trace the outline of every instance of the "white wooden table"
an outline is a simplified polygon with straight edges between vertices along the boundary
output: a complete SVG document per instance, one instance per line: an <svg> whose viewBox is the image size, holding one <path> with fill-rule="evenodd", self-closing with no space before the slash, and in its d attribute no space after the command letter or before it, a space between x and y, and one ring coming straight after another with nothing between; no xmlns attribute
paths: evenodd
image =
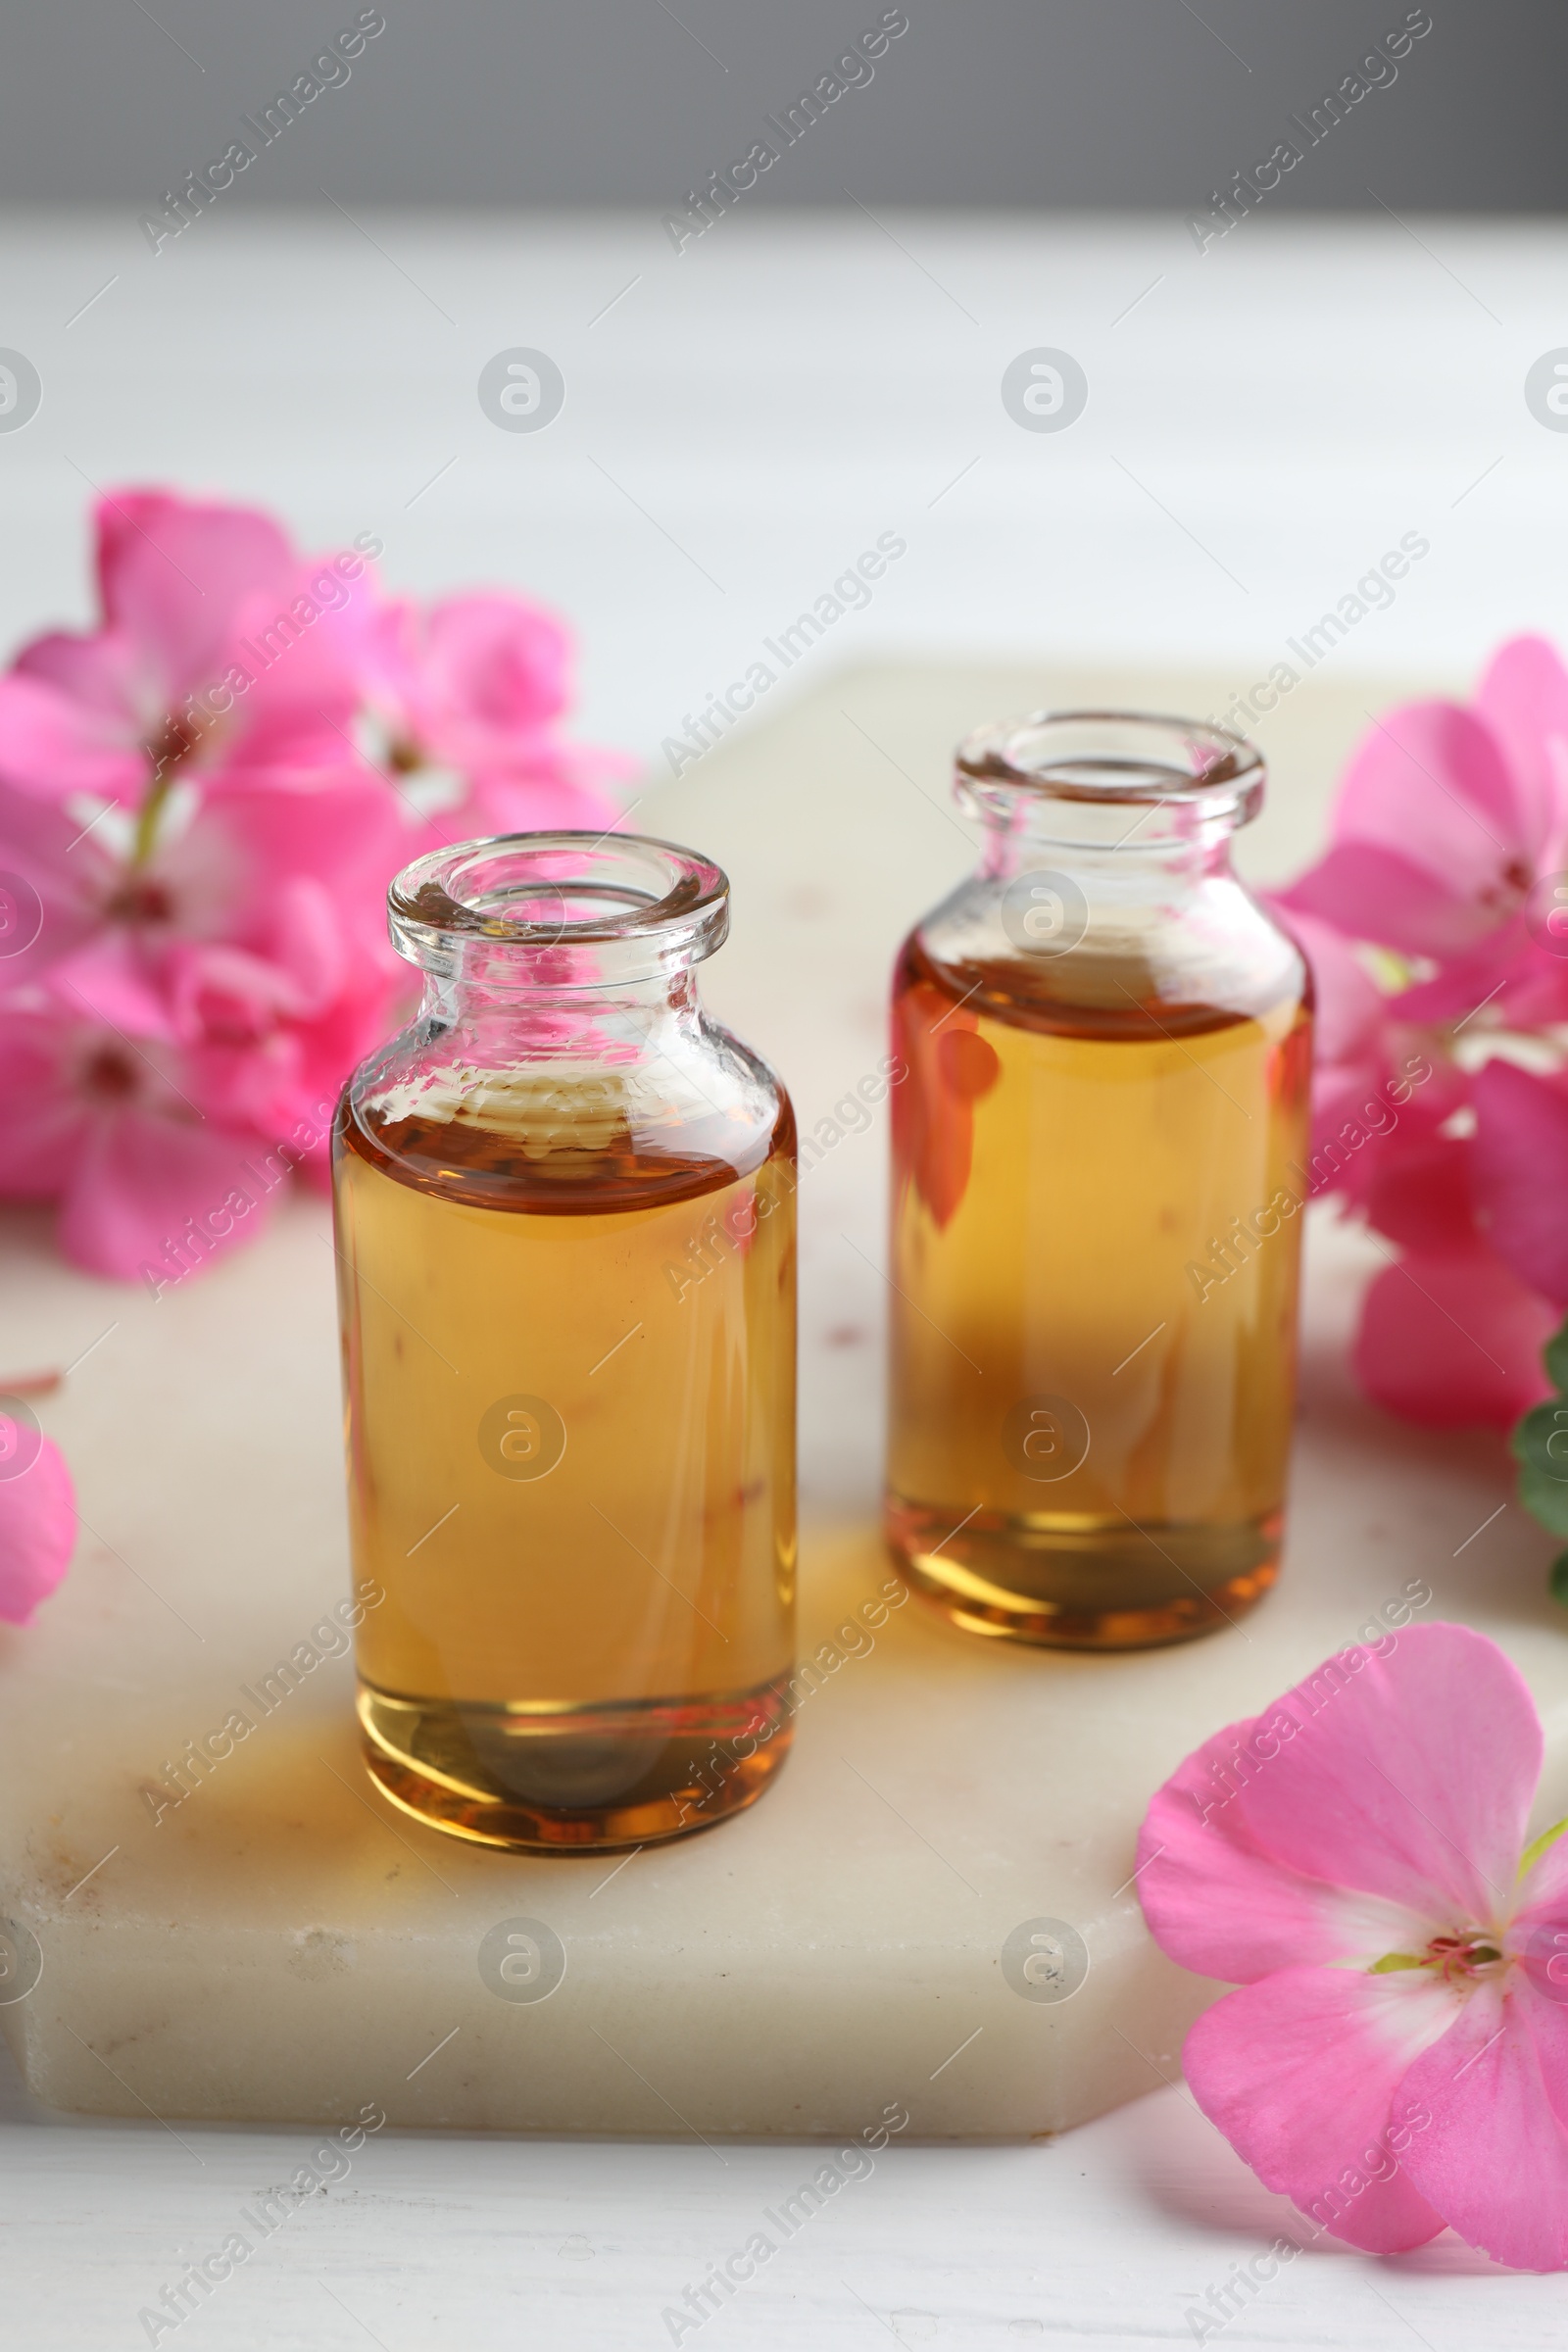
<svg viewBox="0 0 1568 2352"><path fill-rule="evenodd" d="M1409 529L1432 541L1392 609L1370 614L1332 659L1347 690L1363 669L1462 681L1505 630L1558 624L1565 438L1541 428L1523 403L1525 370L1565 332L1554 306L1568 241L1558 229L1253 222L1200 261L1176 222L1047 225L922 217L729 220L677 262L652 219L538 225L393 219L257 226L213 216L155 262L126 218L0 223L1 343L27 352L44 380L44 408L23 433L0 437L3 640L85 612L80 513L89 483L162 479L267 500L316 545L379 530L392 582L425 593L481 579L524 584L564 607L585 629L585 728L648 754L734 676L882 530L908 541L868 610L848 614L776 692L891 650L1219 668L1243 689ZM671 2342L664 2318L816 2165L809 2148L486 2141L382 2133L176 2331L190 2345L440 2348L492 2338L590 2348ZM991 2149L892 2145L696 2333L715 2348L1084 2337L1111 2346L1195 2341L1189 2315L1290 2222L1173 2084L1054 2143ZM32 2348L146 2343L138 2312L236 2227L235 2213L309 2158L307 2132L40 2123L12 2087L0 2123L0 2226L10 2335ZM1380 2264L1324 2241L1224 2328L1226 2344L1521 2346L1556 2341L1563 2288L1499 2273L1446 2237L1407 2260ZM566 408L542 435L497 432L474 393L485 361L516 346L548 350L566 377ZM1041 346L1073 352L1090 379L1089 409L1064 434L1020 431L999 396L1006 363ZM660 829L657 788L638 819Z"/></svg>

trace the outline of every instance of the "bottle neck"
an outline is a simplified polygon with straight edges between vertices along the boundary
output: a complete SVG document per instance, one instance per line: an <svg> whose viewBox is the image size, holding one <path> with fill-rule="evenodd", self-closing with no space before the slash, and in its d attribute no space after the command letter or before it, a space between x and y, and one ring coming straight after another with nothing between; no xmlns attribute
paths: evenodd
<svg viewBox="0 0 1568 2352"><path fill-rule="evenodd" d="M959 805L987 828L982 874L1005 884L1030 871L1076 873L1115 899L1170 890L1229 873L1229 836L1261 806L1264 768L1254 746L1203 722L1125 711L1080 710L1041 713L977 729L958 749L956 788Z"/></svg>
<svg viewBox="0 0 1568 2352"><path fill-rule="evenodd" d="M495 1062L588 1059L600 1064L637 1059L700 1026L703 1010L696 968L687 965L636 980L608 981L601 987L553 988L535 983L513 985L493 968L483 980L463 974L427 973L418 1018L432 1038L442 1036L480 1060Z"/></svg>
<svg viewBox="0 0 1568 2352"><path fill-rule="evenodd" d="M1000 790L992 786L978 811L984 826L980 871L984 879L1005 886L1026 873L1058 870L1093 878L1097 895L1163 894L1230 873L1234 813L1177 802L1135 805L1058 799L1030 789Z"/></svg>
<svg viewBox="0 0 1568 2352"><path fill-rule="evenodd" d="M1191 800L1111 802L999 788L990 781L977 810L985 825L980 867L920 928L921 951L958 982L957 995L977 981L998 1000L1100 1021L1127 1018L1135 1007L1201 1004L1250 1010L1296 985L1296 954L1231 870L1232 810L1196 808Z"/></svg>
<svg viewBox="0 0 1568 2352"><path fill-rule="evenodd" d="M542 831L464 844L416 860L394 879L387 900L393 945L426 975L419 1019L427 1039L450 1037L458 1053L497 1066L554 1056L624 1060L660 1037L697 1030L701 1020L695 966L721 944L727 929L728 883L721 870L696 854L647 836Z"/></svg>

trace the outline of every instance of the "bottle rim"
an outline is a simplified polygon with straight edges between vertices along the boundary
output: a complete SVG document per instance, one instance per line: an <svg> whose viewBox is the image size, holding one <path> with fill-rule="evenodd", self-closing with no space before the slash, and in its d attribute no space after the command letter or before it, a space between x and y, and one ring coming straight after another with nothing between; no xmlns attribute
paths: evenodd
<svg viewBox="0 0 1568 2352"><path fill-rule="evenodd" d="M1097 708L1040 711L976 727L956 748L956 791L960 802L986 814L992 794L1033 793L1045 799L1135 806L1176 804L1248 821L1261 804L1267 772L1262 753L1250 740L1215 723L1179 715Z"/></svg>
<svg viewBox="0 0 1568 2352"><path fill-rule="evenodd" d="M406 865L388 886L388 929L398 953L433 971L480 968L493 977L509 963L537 983L571 986L654 976L711 955L727 933L729 881L721 867L682 845L641 834L556 829L482 837L429 853Z"/></svg>

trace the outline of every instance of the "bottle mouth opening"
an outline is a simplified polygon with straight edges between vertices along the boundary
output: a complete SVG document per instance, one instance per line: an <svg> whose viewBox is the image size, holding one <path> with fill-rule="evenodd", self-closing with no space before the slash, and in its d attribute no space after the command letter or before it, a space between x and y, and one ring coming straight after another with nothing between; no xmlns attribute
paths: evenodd
<svg viewBox="0 0 1568 2352"><path fill-rule="evenodd" d="M413 861L396 876L388 891L388 928L397 951L426 968L495 978L508 970L529 983L579 986L653 976L712 954L727 932L729 883L721 868L688 849L651 836L560 830L498 836L452 846Z"/></svg>
<svg viewBox="0 0 1568 2352"><path fill-rule="evenodd" d="M1040 712L984 725L962 740L956 757L958 799L988 813L997 794L1033 793L1049 799L1128 806L1181 804L1194 809L1250 817L1260 804L1265 778L1263 755L1248 739L1210 722L1173 715L1089 710Z"/></svg>

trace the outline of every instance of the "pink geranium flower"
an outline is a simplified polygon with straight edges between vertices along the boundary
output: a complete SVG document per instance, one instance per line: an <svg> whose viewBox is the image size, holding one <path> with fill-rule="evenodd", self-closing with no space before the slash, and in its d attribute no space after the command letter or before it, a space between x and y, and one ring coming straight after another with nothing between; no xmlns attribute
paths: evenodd
<svg viewBox="0 0 1568 2352"><path fill-rule="evenodd" d="M76 1526L73 1482L58 1447L5 1398L0 1400L0 1619L20 1626L28 1623L38 1603L49 1595L64 1578L74 1546Z"/></svg>
<svg viewBox="0 0 1568 2352"><path fill-rule="evenodd" d="M1337 799L1330 850L1281 897L1281 905L1317 917L1348 939L1375 943L1402 960L1407 980L1401 1010L1407 1018L1443 1021L1472 1018L1486 998L1490 1027L1568 1013L1568 963L1531 929L1532 898L1540 877L1555 873L1568 858L1568 673L1544 640L1521 637L1502 648L1484 674L1472 709L1439 700L1407 705L1376 723L1358 746Z"/></svg>
<svg viewBox="0 0 1568 2352"><path fill-rule="evenodd" d="M263 1215L219 1216L258 1147L322 1164L329 1108L349 1068L385 1034L401 977L379 920L386 879L402 857L405 834L393 798L362 770L319 777L306 771L270 780L215 778L183 808L183 823L153 831L145 855L125 859L99 834L72 841L63 811L0 795L0 863L18 861L21 843L44 896L45 919L34 951L12 959L0 1038L0 1198L61 1201L60 1244L76 1263L117 1280L168 1274L167 1249L195 1223L209 1256L259 1230Z"/></svg>
<svg viewBox="0 0 1568 2352"><path fill-rule="evenodd" d="M570 700L573 644L560 618L519 596L492 591L450 598L423 612L409 600L383 607L366 676L368 702L360 735L368 758L390 776L442 842L522 829L609 827L616 813L603 787L631 773L633 765L618 755L566 741L559 729Z"/></svg>
<svg viewBox="0 0 1568 2352"><path fill-rule="evenodd" d="M103 500L97 514L102 624L92 633L39 638L0 680L0 864L17 920L0 966L5 995L0 1046L0 1198L59 1200L61 1245L76 1262L115 1278L172 1279L260 1227L270 1187L242 1174L255 1155L276 1185L275 1150L321 1158L327 1114L345 1072L385 1028L398 970L383 934L383 887L412 841L400 803L361 761L351 734L373 589L358 553L310 567L264 514L129 491Z"/></svg>
<svg viewBox="0 0 1568 2352"><path fill-rule="evenodd" d="M334 888L345 918L368 939L380 930L375 889L403 845L398 805L361 765L351 734L365 646L375 626L369 578L360 556L309 566L267 516L244 510L187 503L161 493L122 492L101 502L96 517L103 622L87 635L50 634L27 645L0 680L0 861L41 909L36 939L0 970L13 988L107 925L153 956L175 935L258 945L280 877L308 873Z"/></svg>
<svg viewBox="0 0 1568 2352"><path fill-rule="evenodd" d="M1355 1360L1364 1386L1390 1409L1436 1426L1506 1425L1546 1393L1540 1348L1568 1303L1568 1232L1560 1208L1568 1173L1568 1090L1561 1064L1568 1006L1568 673L1544 641L1521 637L1500 649L1470 707L1435 701L1410 705L1378 721L1356 750L1336 806L1329 852L1277 901L1309 956L1331 1015L1323 1024L1314 1104L1313 1168L1318 1190L1337 1191L1403 1254L1369 1287ZM1358 1122L1394 1068L1419 1054L1432 1077L1392 1122L1382 1113L1370 1138Z"/></svg>
<svg viewBox="0 0 1568 2352"><path fill-rule="evenodd" d="M355 700L353 644L369 625L363 557L308 564L270 517L250 510L186 501L164 492L127 490L101 499L95 516L102 622L88 634L50 633L28 644L0 681L0 778L15 788L60 804L79 798L135 818L152 784L242 762L262 768L301 758L318 766L342 760L340 729L351 722Z"/></svg>
<svg viewBox="0 0 1568 2352"><path fill-rule="evenodd" d="M280 938L270 958L220 946L176 946L153 975L110 939L11 1000L0 1027L0 1200L58 1201L60 1245L75 1263L114 1280L145 1279L155 1291L260 1232L286 1177L297 1167L324 1178L331 1113L345 1074L386 1033L388 990L384 972L346 956L327 907L298 882L280 893Z"/></svg>
<svg viewBox="0 0 1568 2352"><path fill-rule="evenodd" d="M1447 2225L1500 2262L1535 2271L1568 2266L1568 1843L1561 1824L1527 1845L1527 1822L1543 1760L1542 1731L1525 1682L1494 1644L1466 1628L1437 1623L1344 1650L1264 1712L1209 1739L1154 1796L1140 1838L1138 1887L1154 1939L1183 1966L1241 1985L1201 2017L1187 2037L1183 2066L1197 2101L1259 2177L1332 2233L1376 2253L1419 2246Z"/></svg>
<svg viewBox="0 0 1568 2352"><path fill-rule="evenodd" d="M548 825L610 826L615 813L597 786L622 763L563 740L571 648L564 626L517 597L453 598L428 614L381 601L366 559L373 540L309 564L264 514L128 490L104 498L96 513L102 619L91 632L39 637L0 681L0 1200L58 1200L62 1247L92 1271L162 1285L253 1234L291 1164L320 1176L332 1106L346 1075L390 1028L407 976L385 939L385 887L398 866L445 838Z"/></svg>

